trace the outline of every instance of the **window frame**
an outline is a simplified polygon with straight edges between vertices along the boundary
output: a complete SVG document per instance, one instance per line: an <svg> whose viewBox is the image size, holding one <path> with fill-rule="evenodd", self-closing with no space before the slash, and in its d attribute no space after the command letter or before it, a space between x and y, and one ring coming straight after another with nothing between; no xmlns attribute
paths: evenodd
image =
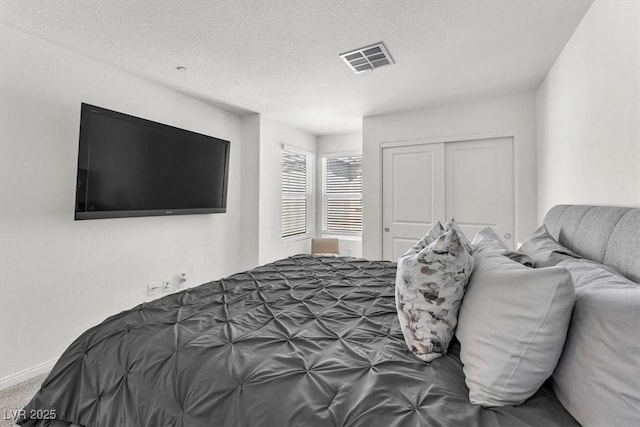
<svg viewBox="0 0 640 427"><path fill-rule="evenodd" d="M281 163L280 190L280 213L281 217L280 224L280 237L282 242L287 242L312 238L314 218L313 216L314 202L314 181L313 183L314 169L313 167L315 159L314 153L305 150L298 147L282 144L280 156ZM285 153L305 156L306 165L305 190L304 196L301 196L302 193L297 193L285 192L283 188L284 176L284 159ZM283 236L284 230L284 214L283 205L286 195L291 199L299 199L304 198L306 202L305 222L306 226L304 232Z"/></svg>
<svg viewBox="0 0 640 427"><path fill-rule="evenodd" d="M363 156L361 152L352 151L348 152L339 152L323 153L320 157L320 177L321 181L320 192L321 201L320 224L320 232L323 237L335 237L344 238L347 240L361 240L362 236L362 232L363 210L361 210L360 217L361 226L359 231L353 231L329 229L326 226L328 222L328 195L326 191L327 165L327 160L331 159L347 157L358 157L362 166ZM334 197L339 199L358 200L363 204L363 186L361 182L361 187L357 197L354 197L348 193L344 193L338 196L334 195Z"/></svg>

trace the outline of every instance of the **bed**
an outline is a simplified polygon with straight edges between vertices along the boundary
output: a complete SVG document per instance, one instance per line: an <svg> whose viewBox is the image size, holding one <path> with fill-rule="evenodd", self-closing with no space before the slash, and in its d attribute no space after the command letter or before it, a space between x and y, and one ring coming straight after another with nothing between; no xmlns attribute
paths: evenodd
<svg viewBox="0 0 640 427"><path fill-rule="evenodd" d="M426 364L407 350L398 320L394 298L395 263L343 257L298 255L152 301L111 317L85 332L65 351L18 421L24 426L149 427L176 426L576 426L580 425L558 400L549 380L523 405L489 408L471 404L460 360L460 343L454 339L446 355ZM555 206L544 219L551 232L572 251L620 269L624 274L640 275L640 209L567 206ZM584 239L584 233L607 245L601 252L592 238Z"/></svg>

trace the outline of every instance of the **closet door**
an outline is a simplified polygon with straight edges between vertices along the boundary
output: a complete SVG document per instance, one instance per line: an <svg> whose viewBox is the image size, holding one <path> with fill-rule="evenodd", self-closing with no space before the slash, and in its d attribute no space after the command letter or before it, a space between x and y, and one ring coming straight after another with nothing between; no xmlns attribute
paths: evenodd
<svg viewBox="0 0 640 427"><path fill-rule="evenodd" d="M445 169L445 218L454 217L469 240L482 228L490 226L510 248L514 249L514 187L513 144L511 137L446 143L445 151L446 164Z"/></svg>
<svg viewBox="0 0 640 427"><path fill-rule="evenodd" d="M514 187L513 142L512 137L507 137L383 148L382 183L382 210L383 228L382 232L383 258L394 261L423 236L438 219L443 223L453 217L470 240L482 228L490 226L510 248L514 249Z"/></svg>
<svg viewBox="0 0 640 427"><path fill-rule="evenodd" d="M445 179L444 143L383 148L382 158L383 206L383 258L395 261L424 234L436 221L444 219L445 209L444 201Z"/></svg>

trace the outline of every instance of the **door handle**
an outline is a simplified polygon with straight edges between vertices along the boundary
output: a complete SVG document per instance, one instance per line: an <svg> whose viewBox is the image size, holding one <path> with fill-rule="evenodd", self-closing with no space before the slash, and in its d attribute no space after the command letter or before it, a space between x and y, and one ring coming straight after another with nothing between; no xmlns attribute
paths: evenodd
<svg viewBox="0 0 640 427"><path fill-rule="evenodd" d="M385 227L384 230L385 232L389 232L390 230L390 228L389 227Z"/></svg>
<svg viewBox="0 0 640 427"><path fill-rule="evenodd" d="M510 238L512 237L510 233L505 233L504 236L504 238L508 240L508 239L512 239Z"/></svg>

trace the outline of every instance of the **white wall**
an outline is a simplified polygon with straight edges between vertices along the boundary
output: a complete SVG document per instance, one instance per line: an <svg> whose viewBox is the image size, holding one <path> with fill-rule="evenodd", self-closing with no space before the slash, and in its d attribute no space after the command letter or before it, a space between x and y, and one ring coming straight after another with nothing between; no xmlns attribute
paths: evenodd
<svg viewBox="0 0 640 427"><path fill-rule="evenodd" d="M300 240L281 240L281 192L282 144L290 145L312 153L316 153L316 136L297 129L261 115L260 119L259 180L259 264L267 263L293 255L303 253L310 253L311 246L309 238ZM311 218L312 225L316 219Z"/></svg>
<svg viewBox="0 0 640 427"><path fill-rule="evenodd" d="M350 132L346 133L323 135L317 137L317 147L318 155L333 153L362 153L362 132Z"/></svg>
<svg viewBox="0 0 640 427"><path fill-rule="evenodd" d="M146 299L146 284L186 271L190 287L238 271L241 247L238 237L241 229L241 125L239 117L4 25L0 29L0 184L0 384L36 372L29 368L47 367L81 332L112 314L131 307ZM73 221L80 108L81 101L232 141L227 213L221 214Z"/></svg>
<svg viewBox="0 0 640 427"><path fill-rule="evenodd" d="M381 154L380 144L384 142L423 139L435 140L475 138L481 136L514 136L515 194L515 242L520 241L536 228L536 153L535 96L532 92L510 96L386 115L365 117L363 123L363 142L364 214L363 253L365 258L376 259L382 257Z"/></svg>
<svg viewBox="0 0 640 427"><path fill-rule="evenodd" d="M242 211L242 226L240 232L241 252L241 270L248 270L259 264L259 223L260 219L258 214L259 208L260 178L260 126L261 118L259 114L253 114L242 117L242 155L241 159L242 183L241 197Z"/></svg>
<svg viewBox="0 0 640 427"><path fill-rule="evenodd" d="M596 1L590 8L537 91L538 141L538 217L540 221L551 206L562 203L628 205L633 207L640 204L640 3Z"/></svg>
<svg viewBox="0 0 640 427"><path fill-rule="evenodd" d="M321 186L322 180L322 164L321 159L324 154L339 153L362 154L362 132L350 132L346 133L318 136L317 139L317 171L316 180L317 184L316 191L316 236L321 237L322 227L322 190ZM339 247L340 255L347 256L362 257L362 239L359 237L349 237L339 236Z"/></svg>

